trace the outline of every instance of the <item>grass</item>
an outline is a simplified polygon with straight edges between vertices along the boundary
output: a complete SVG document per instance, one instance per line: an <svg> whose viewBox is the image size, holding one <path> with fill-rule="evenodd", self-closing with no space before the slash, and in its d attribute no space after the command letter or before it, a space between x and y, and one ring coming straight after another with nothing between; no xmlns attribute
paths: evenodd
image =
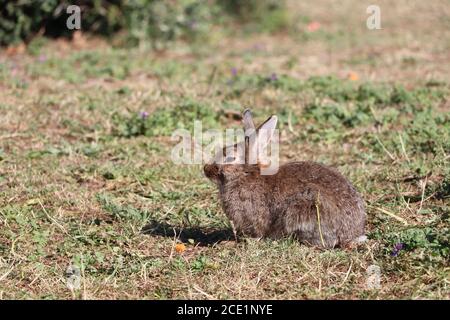
<svg viewBox="0 0 450 320"><path fill-rule="evenodd" d="M417 19L408 30L420 30L417 48L403 44L404 28L397 24L403 7L383 13L384 31L375 36L350 19L355 31L346 34L338 9L332 22L319 14L324 1L319 1L309 10L301 10L307 21L322 20L322 32L309 35L240 35L205 44L200 50L176 42L166 53L108 47L95 39L79 47L63 41L49 41L29 54L14 56L0 53L0 294L2 299L116 299L231 298L292 299L449 299L450 148L450 119L448 57L442 59L449 33L444 20L436 20L432 30L425 19ZM251 105L259 122L272 113L279 115L282 136L281 161L313 160L335 166L353 182L366 201L369 218L367 228L369 242L355 249L324 250L304 246L289 238L279 241L246 239L236 242L218 201L216 188L203 176L201 166L175 166L170 160L172 130L179 128L192 129L194 119L203 119L203 129L240 127L233 114ZM65 272L70 264L81 268L81 289L68 290ZM373 264L381 267L381 288L367 289L367 269ZM176 243L185 243L185 252L175 250ZM360 79L347 79L348 72L357 73Z"/></svg>

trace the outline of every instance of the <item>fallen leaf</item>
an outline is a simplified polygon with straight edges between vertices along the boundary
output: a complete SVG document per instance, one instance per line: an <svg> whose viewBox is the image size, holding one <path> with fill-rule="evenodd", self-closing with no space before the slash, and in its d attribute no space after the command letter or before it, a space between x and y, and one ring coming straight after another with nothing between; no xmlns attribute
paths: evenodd
<svg viewBox="0 0 450 320"><path fill-rule="evenodd" d="M24 43L21 43L17 45L9 46L6 50L6 54L9 56L11 56L25 53L26 47Z"/></svg>
<svg viewBox="0 0 450 320"><path fill-rule="evenodd" d="M178 243L180 244L176 244L175 249L176 252L178 253L182 253L186 250L186 246L182 243Z"/></svg>
<svg viewBox="0 0 450 320"><path fill-rule="evenodd" d="M348 79L352 81L358 81L359 79L359 78L358 74L354 72L350 72L348 75Z"/></svg>
<svg viewBox="0 0 450 320"><path fill-rule="evenodd" d="M312 22L307 25L307 29L309 32L313 32L319 30L321 26L320 22L314 21Z"/></svg>

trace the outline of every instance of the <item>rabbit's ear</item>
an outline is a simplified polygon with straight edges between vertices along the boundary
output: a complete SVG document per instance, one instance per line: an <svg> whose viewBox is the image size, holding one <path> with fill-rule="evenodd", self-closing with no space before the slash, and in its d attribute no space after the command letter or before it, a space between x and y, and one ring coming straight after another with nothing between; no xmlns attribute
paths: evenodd
<svg viewBox="0 0 450 320"><path fill-rule="evenodd" d="M258 143L260 148L265 148L269 143L273 136L274 135L277 123L277 116L273 115L260 125L257 130L258 132Z"/></svg>
<svg viewBox="0 0 450 320"><path fill-rule="evenodd" d="M250 109L246 109L243 113L242 119L244 126L244 130L246 131L250 129L251 131L251 129L255 130L255 126L253 120Z"/></svg>

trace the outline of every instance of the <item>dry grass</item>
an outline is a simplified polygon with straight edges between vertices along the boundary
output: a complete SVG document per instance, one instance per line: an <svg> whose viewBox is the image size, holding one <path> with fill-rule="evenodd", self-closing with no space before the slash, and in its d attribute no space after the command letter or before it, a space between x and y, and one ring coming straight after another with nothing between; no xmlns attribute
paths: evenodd
<svg viewBox="0 0 450 320"><path fill-rule="evenodd" d="M131 49L114 49L93 39L77 44L61 41L49 42L41 50L46 62L28 54L8 55L0 52L0 276L0 298L164 299L169 298L209 299L338 299L449 298L448 236L449 224L449 101L450 47L449 8L445 1L434 1L433 5L414 1L378 1L382 9L382 30L370 31L365 28L365 1L315 1L313 5L292 3L297 29L278 35L253 35L223 36L222 31L213 31L209 43L188 45L181 42L161 53ZM367 202L369 215L368 232L370 240L359 248L344 250L324 250L307 247L289 239L278 241L245 239L236 243L217 200L215 188L203 177L200 166L174 166L169 159L173 143L166 134L125 137L118 136L114 131L140 111L168 113L188 101L218 111L252 106L259 121L272 112L282 116L282 161L311 159L336 166L353 181ZM411 97L378 104L369 99L352 96L343 102L334 95L350 85L354 91L364 83L376 86L384 83L387 89L377 89L381 95L403 85ZM72 291L67 288L65 270L72 263L82 268L81 289ZM366 269L371 265L381 266L381 288L368 290ZM273 73L285 77L286 85L245 82L245 78L258 79ZM305 26L305 19L321 21L321 29L312 35L297 31ZM336 76L324 87L311 87L310 76ZM239 126L237 121L219 116L213 124L222 127ZM229 85L232 67L237 68L240 83ZM407 242L397 255L390 255L396 242ZM173 247L180 242L186 243L186 250L179 254ZM351 71L359 76L357 81L346 80ZM167 124L163 121L156 124L163 130ZM302 83L297 91L289 87ZM140 232L152 220L152 227Z"/></svg>

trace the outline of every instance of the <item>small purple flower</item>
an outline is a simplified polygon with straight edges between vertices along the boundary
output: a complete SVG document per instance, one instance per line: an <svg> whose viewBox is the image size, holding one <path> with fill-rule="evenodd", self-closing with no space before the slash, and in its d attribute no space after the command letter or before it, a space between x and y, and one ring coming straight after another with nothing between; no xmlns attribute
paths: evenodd
<svg viewBox="0 0 450 320"><path fill-rule="evenodd" d="M42 63L46 61L47 59L48 58L44 55L40 55L38 58L38 61Z"/></svg>
<svg viewBox="0 0 450 320"><path fill-rule="evenodd" d="M278 79L278 77L276 73L272 73L269 79L272 81L277 81Z"/></svg>
<svg viewBox="0 0 450 320"><path fill-rule="evenodd" d="M265 47L263 43L257 43L253 45L253 49L256 51L262 51L266 48Z"/></svg>
<svg viewBox="0 0 450 320"><path fill-rule="evenodd" d="M237 76L237 72L238 72L236 68L234 66L231 70L232 76L235 77Z"/></svg>
<svg viewBox="0 0 450 320"><path fill-rule="evenodd" d="M193 20L189 22L188 25L191 30L195 30L196 29L198 25L196 21L194 20Z"/></svg>
<svg viewBox="0 0 450 320"><path fill-rule="evenodd" d="M149 114L149 113L145 111L141 111L139 114L140 118L144 120L148 118Z"/></svg>
<svg viewBox="0 0 450 320"><path fill-rule="evenodd" d="M394 246L393 250L391 254L391 256L396 256L398 255L400 251L404 249L404 244L402 243L396 243Z"/></svg>

